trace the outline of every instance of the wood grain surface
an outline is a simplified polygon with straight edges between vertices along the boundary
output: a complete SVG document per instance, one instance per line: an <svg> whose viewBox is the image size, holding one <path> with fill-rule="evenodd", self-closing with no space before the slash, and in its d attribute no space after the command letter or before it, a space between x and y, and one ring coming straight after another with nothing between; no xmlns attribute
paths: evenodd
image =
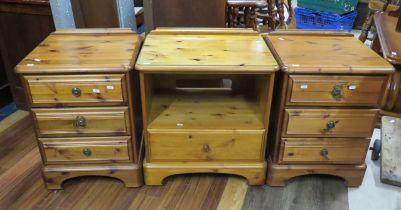
<svg viewBox="0 0 401 210"><path fill-rule="evenodd" d="M33 107L46 105L53 106L66 106L71 105L82 106L83 103L94 105L103 106L112 103L120 104L127 103L128 98L125 83L126 78L124 74L107 74L103 75L50 75L23 76L24 80L27 85L27 91ZM74 94L73 90L79 91L78 94Z"/></svg>
<svg viewBox="0 0 401 210"><path fill-rule="evenodd" d="M15 67L17 73L63 73L86 72L102 72L107 71L108 73L117 72L126 72L133 68L136 56L139 49L140 38L137 34L128 29L82 29L78 30L60 30L53 33L41 43Z"/></svg>
<svg viewBox="0 0 401 210"><path fill-rule="evenodd" d="M41 176L41 161L31 120L22 120L6 132L0 133L0 183L2 187L0 194L0 209L7 209L132 209L193 209L210 210L217 209L218 205L222 209L240 209L243 203L243 209L348 209L347 192L343 182L337 178L316 176L295 178L287 187L279 188L274 188L266 186L256 187L248 187L245 179L225 175L213 174L184 175L174 176L167 179L165 185L154 187L144 186L140 188L126 188L122 182L116 179L101 177L80 177L67 181L65 190L53 191L46 189Z"/></svg>
<svg viewBox="0 0 401 210"><path fill-rule="evenodd" d="M126 135L130 135L131 133L129 118L129 112L128 107L95 107L91 108L66 108L62 109L42 108L38 108L32 109L32 113L37 124L38 132L38 137L59 137L59 135L66 136L103 136ZM83 120L85 122L85 126L78 126L77 124L79 120Z"/></svg>
<svg viewBox="0 0 401 210"><path fill-rule="evenodd" d="M289 81L289 88L290 93L288 93L287 105L310 105L321 106L325 105L336 106L349 106L351 105L376 107L380 105L383 97L383 93L387 85L388 76L355 76L331 75L330 77L318 75L291 75ZM339 96L333 95L335 90L339 91Z"/></svg>
<svg viewBox="0 0 401 210"><path fill-rule="evenodd" d="M169 178L164 186L156 187L126 188L122 182L116 179L101 177L81 177L69 180L65 184L65 190L57 191L48 190L44 184L41 175L41 161L39 152L36 145L36 140L32 124L30 120L24 120L19 122L16 126L7 132L0 134L0 161L1 165L0 172L0 183L2 187L0 194L0 208L3 209L203 209L207 210L212 209L216 209L224 190L227 180L227 176L221 175L190 175L174 177Z"/></svg>
<svg viewBox="0 0 401 210"><path fill-rule="evenodd" d="M373 51L358 40L352 36L344 34L324 34L317 32L303 31L280 31L273 32L265 36L268 45L279 61L282 65L281 67L285 70L292 73L356 73L375 74L380 73L384 74L393 72L394 68L387 62Z"/></svg>
<svg viewBox="0 0 401 210"><path fill-rule="evenodd" d="M224 161L231 162L235 161L239 162L256 161L264 161L264 140L265 130L260 130L226 131L206 131L202 130L185 132L172 132L168 130L157 132L150 131L148 143L150 153L147 154L148 160L156 162L161 161L192 161L197 162L208 161Z"/></svg>
<svg viewBox="0 0 401 210"><path fill-rule="evenodd" d="M184 70L188 72L200 71L203 72L216 72L220 71L231 72L242 72L246 73L261 72L259 73L277 71L278 67L276 62L260 35L250 30L224 30L214 29L184 30L179 32L173 29L158 29L148 35L138 58L136 69L143 71L180 71ZM248 31L244 34L242 31Z"/></svg>
<svg viewBox="0 0 401 210"><path fill-rule="evenodd" d="M154 110L152 114L158 117L150 117L153 121L148 125L148 129L154 130L161 129L185 130L192 129L207 129L211 130L220 129L224 130L243 129L264 129L264 123L262 120L262 113L256 100L250 100L244 95L234 96L231 92L211 93L178 93L156 94L152 96L153 100L151 101L152 105L151 110ZM177 126L178 122L182 124Z"/></svg>
<svg viewBox="0 0 401 210"><path fill-rule="evenodd" d="M285 112L284 122L282 134L285 137L298 137L300 136L309 137L371 137L377 118L378 110L374 109L367 110L355 109L318 109L307 108L303 109L286 109ZM332 128L328 127L330 123L334 124Z"/></svg>
<svg viewBox="0 0 401 210"><path fill-rule="evenodd" d="M118 162L131 160L128 152L132 150L128 147L131 137L88 137L86 138L39 138L39 145L43 148L45 159L44 157L45 164L60 164L79 163L83 163L90 162L88 163L101 162Z"/></svg>
<svg viewBox="0 0 401 210"><path fill-rule="evenodd" d="M339 164L360 164L364 163L367 148L369 144L369 139L352 139L354 138L347 139L325 138L315 138L317 139L309 138L289 138L282 140L282 152L281 157L283 163L297 163L320 164L330 164L334 163ZM327 151L327 155L322 155L321 152L323 150Z"/></svg>

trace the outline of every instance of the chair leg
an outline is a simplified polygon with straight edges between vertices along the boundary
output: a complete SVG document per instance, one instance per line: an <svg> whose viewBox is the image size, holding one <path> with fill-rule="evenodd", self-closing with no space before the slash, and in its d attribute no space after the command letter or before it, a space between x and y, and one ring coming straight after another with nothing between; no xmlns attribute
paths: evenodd
<svg viewBox="0 0 401 210"><path fill-rule="evenodd" d="M373 15L374 17L372 10L370 10L368 14L368 16L363 25L362 28L361 35L360 33L359 39L360 41L365 42L368 36L369 30L370 30L373 23Z"/></svg>

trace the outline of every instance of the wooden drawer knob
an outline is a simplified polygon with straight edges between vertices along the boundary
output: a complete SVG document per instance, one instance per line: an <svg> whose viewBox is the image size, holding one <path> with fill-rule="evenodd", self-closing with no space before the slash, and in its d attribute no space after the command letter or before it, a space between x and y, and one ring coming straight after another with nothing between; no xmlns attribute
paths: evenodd
<svg viewBox="0 0 401 210"><path fill-rule="evenodd" d="M86 120L84 116L77 116L75 121L74 126L78 128L86 128L87 124Z"/></svg>
<svg viewBox="0 0 401 210"><path fill-rule="evenodd" d="M72 92L72 95L76 97L80 97L81 95L81 89L77 87L74 87L71 92Z"/></svg>
<svg viewBox="0 0 401 210"><path fill-rule="evenodd" d="M90 148L84 148L82 151L83 155L87 157L91 156L92 154L92 152Z"/></svg>
<svg viewBox="0 0 401 210"><path fill-rule="evenodd" d="M210 146L208 144L204 144L203 147L203 152L207 152L206 153L210 151Z"/></svg>

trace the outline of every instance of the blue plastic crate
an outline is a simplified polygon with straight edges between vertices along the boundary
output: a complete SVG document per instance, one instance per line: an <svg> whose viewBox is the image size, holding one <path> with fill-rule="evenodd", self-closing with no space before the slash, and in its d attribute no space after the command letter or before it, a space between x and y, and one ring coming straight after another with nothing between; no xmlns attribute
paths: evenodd
<svg viewBox="0 0 401 210"><path fill-rule="evenodd" d="M358 12L354 11L343 15L338 15L314 10L297 7L295 10L296 25L297 29L316 29L339 30L346 30L351 31L354 22Z"/></svg>

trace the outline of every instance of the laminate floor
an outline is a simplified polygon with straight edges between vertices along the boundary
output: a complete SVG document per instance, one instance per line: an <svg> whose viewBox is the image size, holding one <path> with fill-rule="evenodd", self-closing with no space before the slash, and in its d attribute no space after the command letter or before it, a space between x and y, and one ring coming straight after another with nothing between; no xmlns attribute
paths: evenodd
<svg viewBox="0 0 401 210"><path fill-rule="evenodd" d="M280 209L287 210L319 210L323 209L328 210L337 210L348 209L348 191L342 179L334 177L324 176L303 176L295 178L285 187L271 187L267 186L253 187L249 187L244 201L243 210L258 210L262 209L267 210L276 210Z"/></svg>
<svg viewBox="0 0 401 210"><path fill-rule="evenodd" d="M82 177L69 180L64 183L65 190L54 191L50 191L46 189L43 183L40 170L41 164L40 156L36 144L32 122L28 117L4 132L0 136L0 184L1 188L0 195L0 209L121 209L216 209L225 188L228 177L223 175L197 175L175 176L168 178L164 186L158 187L152 187L146 186L139 188L127 188L118 180L100 177Z"/></svg>
<svg viewBox="0 0 401 210"><path fill-rule="evenodd" d="M163 186L157 187L144 186L140 188L125 188L122 182L116 179L99 177L82 177L69 180L64 184L65 190L53 191L47 190L43 183L40 170L41 164L40 156L37 147L32 122L28 117L16 123L10 128L0 133L0 209L90 209L151 209L183 209L187 210L198 209L212 210L217 209L221 210L230 209L264 209L281 210L346 209L370 209L368 208L358 208L359 205L353 201L353 208L349 208L348 190L340 178L326 176L307 176L295 178L285 187L270 187L266 186L254 187L248 187L244 179L232 176L209 174L199 175L184 175L169 177ZM365 191L353 192L360 196L358 202L368 202L369 198L363 198ZM386 198L380 198L381 202L385 202Z"/></svg>

